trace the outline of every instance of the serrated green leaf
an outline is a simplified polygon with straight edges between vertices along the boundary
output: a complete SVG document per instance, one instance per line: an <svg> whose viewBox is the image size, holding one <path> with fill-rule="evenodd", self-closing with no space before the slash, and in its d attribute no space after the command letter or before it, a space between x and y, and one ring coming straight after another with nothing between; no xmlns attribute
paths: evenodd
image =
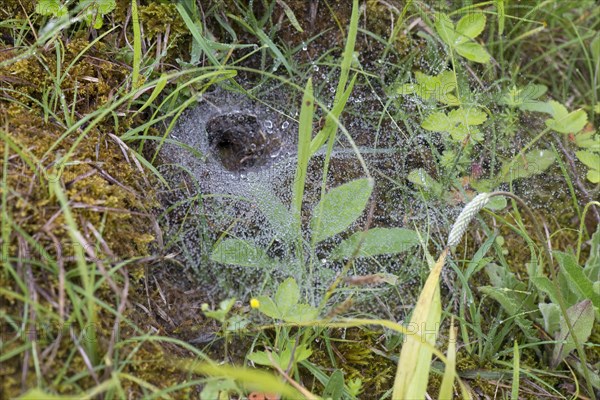
<svg viewBox="0 0 600 400"><path fill-rule="evenodd" d="M357 257L366 257L387 254L397 254L406 251L419 243L418 235L412 230L400 228L374 228L364 232L358 232L354 234L349 238L341 242L331 253L333 259L338 259L351 257L363 237L364 239Z"/></svg>
<svg viewBox="0 0 600 400"><path fill-rule="evenodd" d="M475 62L484 64L489 62L491 58L490 54L487 51L483 46L475 42L469 42L460 44L455 47L456 52L467 59Z"/></svg>
<svg viewBox="0 0 600 400"><path fill-rule="evenodd" d="M256 298L259 302L259 311L269 317L275 319L280 319L282 315L279 311L274 301L270 298L266 296L260 296Z"/></svg>
<svg viewBox="0 0 600 400"><path fill-rule="evenodd" d="M483 111L478 108L474 107L465 108L464 106L459 108L451 111L448 115L449 119L455 124L460 123L467 126L480 125L484 123L487 119L487 114Z"/></svg>
<svg viewBox="0 0 600 400"><path fill-rule="evenodd" d="M594 325L595 318L593 306L591 300L587 299L567 309L567 314L579 343L583 343L587 341ZM557 343L554 349L552 360L552 365L555 367L576 348L572 335L563 317L560 324L561 328L557 339Z"/></svg>
<svg viewBox="0 0 600 400"><path fill-rule="evenodd" d="M425 129L430 131L441 132L446 132L450 130L453 126L452 122L448 116L442 112L436 112L431 114L422 122L421 127Z"/></svg>
<svg viewBox="0 0 600 400"><path fill-rule="evenodd" d="M600 154L588 151L577 151L576 154L577 158L585 165L591 169L600 170Z"/></svg>
<svg viewBox="0 0 600 400"><path fill-rule="evenodd" d="M229 238L223 240L217 244L210 257L211 260L222 264L234 265L246 267L265 267L275 265L276 261L270 258L263 249L250 242L234 238Z"/></svg>
<svg viewBox="0 0 600 400"><path fill-rule="evenodd" d="M459 20L456 26L456 32L461 35L457 39L459 43L463 43L480 35L485 27L486 22L486 18L484 14L480 13L468 13Z"/></svg>
<svg viewBox="0 0 600 400"><path fill-rule="evenodd" d="M291 308L297 304L300 298L300 291L295 279L290 277L285 280L280 284L275 296L274 300L276 304L279 311L285 316Z"/></svg>
<svg viewBox="0 0 600 400"><path fill-rule="evenodd" d="M330 237L343 231L351 225L363 212L371 195L373 188L373 180L369 178L364 178L351 181L335 188L326 193L323 198L314 209L311 221L311 226L314 242L320 242ZM320 214L320 218L316 216ZM316 213L317 210L321 211Z"/></svg>

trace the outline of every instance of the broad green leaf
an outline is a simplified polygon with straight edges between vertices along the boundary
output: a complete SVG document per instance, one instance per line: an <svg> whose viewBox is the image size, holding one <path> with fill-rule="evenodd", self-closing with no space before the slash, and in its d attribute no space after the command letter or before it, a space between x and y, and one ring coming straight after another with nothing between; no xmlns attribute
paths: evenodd
<svg viewBox="0 0 600 400"><path fill-rule="evenodd" d="M419 243L418 236L415 231L401 228L374 228L364 232L361 231L354 234L349 238L341 242L331 253L333 259L349 258L354 253L360 242L365 237L357 257L365 257L386 254L395 254L403 252L411 248Z"/></svg>
<svg viewBox="0 0 600 400"><path fill-rule="evenodd" d="M505 164L502 168L498 177L499 182L509 182L516 179L527 178L542 173L554 163L555 159L555 155L552 151L546 150L532 150L523 156L519 156L510 162Z"/></svg>
<svg viewBox="0 0 600 400"><path fill-rule="evenodd" d="M567 109L561 104L555 101L549 101L553 111L553 118L546 120L546 125L551 129L557 132L565 134L572 133L577 133L583 129L587 122L587 115L584 110L580 109L569 113Z"/></svg>
<svg viewBox="0 0 600 400"><path fill-rule="evenodd" d="M266 187L256 185L252 185L251 189L250 189L253 200L261 212L266 218L269 224L274 231L277 237L287 241L294 235L294 220L293 215L289 210L272 190Z"/></svg>
<svg viewBox="0 0 600 400"><path fill-rule="evenodd" d="M475 42L469 42L460 44L455 47L456 52L467 59L475 62L484 64L489 62L491 58L490 54L487 51L483 46Z"/></svg>
<svg viewBox="0 0 600 400"><path fill-rule="evenodd" d="M317 319L318 314L318 310L314 307L307 304L297 304L292 307L284 317L285 322L299 323L303 323L313 321Z"/></svg>
<svg viewBox="0 0 600 400"><path fill-rule="evenodd" d="M585 165L591 169L600 170L600 154L588 151L577 151L576 154L577 158Z"/></svg>
<svg viewBox="0 0 600 400"><path fill-rule="evenodd" d="M373 188L373 180L369 178L364 178L349 182L330 190L316 206L313 210L311 222L311 226L314 242L320 242L330 237L343 231L351 225L362 213L371 195ZM316 216L320 214L320 218Z"/></svg>
<svg viewBox="0 0 600 400"><path fill-rule="evenodd" d="M587 299L571 307L567 311L567 315L573 327L573 331L580 343L585 343L588 339L591 333L594 323L595 318L593 306L591 300ZM552 359L552 365L556 366L561 363L569 353L575 349L575 343L572 334L569 330L565 320L561 319L560 328L560 332L557 338L558 343L555 346Z"/></svg>
<svg viewBox="0 0 600 400"><path fill-rule="evenodd" d="M276 261L270 258L263 249L250 242L234 238L223 239L214 249L210 257L210 260L223 264L234 265L246 267L265 267L275 265Z"/></svg>
<svg viewBox="0 0 600 400"><path fill-rule="evenodd" d="M258 299L260 305L258 310L267 316L274 319L280 319L282 316L275 303L272 299L266 296L260 296L256 298Z"/></svg>
<svg viewBox="0 0 600 400"><path fill-rule="evenodd" d="M280 284L274 299L278 309L281 313L281 314L285 316L291 308L297 304L300 298L300 291L295 279L290 277L288 278Z"/></svg>
<svg viewBox="0 0 600 400"><path fill-rule="evenodd" d="M322 397L325 399L340 400L344 391L344 379L342 371L337 368L332 374L325 386Z"/></svg>
<svg viewBox="0 0 600 400"><path fill-rule="evenodd" d="M600 308L600 297L595 294L592 281L584 274L583 269L577 262L575 257L573 254L555 251L553 253L557 260L561 270L564 273L571 288L574 292L579 294L579 299L589 299L593 302L594 306Z"/></svg>
<svg viewBox="0 0 600 400"><path fill-rule="evenodd" d="M458 43L463 43L470 39L473 39L481 34L485 26L486 22L486 18L484 14L480 13L468 13L459 20L456 26L456 31L460 35L458 39Z"/></svg>

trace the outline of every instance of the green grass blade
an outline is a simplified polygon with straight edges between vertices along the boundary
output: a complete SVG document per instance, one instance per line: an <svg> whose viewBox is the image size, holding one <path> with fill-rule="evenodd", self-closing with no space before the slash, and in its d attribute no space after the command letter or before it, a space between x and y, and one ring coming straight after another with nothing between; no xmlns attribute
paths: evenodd
<svg viewBox="0 0 600 400"><path fill-rule="evenodd" d="M353 0L353 5L351 19L345 48L341 64L340 76L336 90L336 94L334 100L333 116L337 120L343 110L354 85L354 78L347 90L346 85L348 78L353 56L358 28L359 11L358 0ZM311 153L316 152L327 140L329 136L334 135L337 130L337 122L331 119L330 114L328 114L325 126L321 134L317 135L311 144ZM329 134L327 136L326 130Z"/></svg>
<svg viewBox="0 0 600 400"><path fill-rule="evenodd" d="M513 372L511 392L511 399L519 399L519 388L520 364L520 360L519 347L516 339L514 343L513 360Z"/></svg>
<svg viewBox="0 0 600 400"><path fill-rule="evenodd" d="M141 34L139 18L137 0L131 0L132 22L134 37L134 41L133 45L134 49L133 58L132 85L132 91L134 91L138 88L140 83L139 79L141 60Z"/></svg>

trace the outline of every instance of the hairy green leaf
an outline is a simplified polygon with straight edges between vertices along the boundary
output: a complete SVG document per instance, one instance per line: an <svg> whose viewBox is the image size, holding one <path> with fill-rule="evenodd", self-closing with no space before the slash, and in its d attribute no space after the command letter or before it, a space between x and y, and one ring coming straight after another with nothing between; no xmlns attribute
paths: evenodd
<svg viewBox="0 0 600 400"><path fill-rule="evenodd" d="M338 259L351 257L356 250L362 238L363 241L357 256L362 257L374 256L384 254L395 254L403 252L419 244L418 236L415 231L401 228L374 228L365 232L361 231L354 234L349 238L343 241L333 250L331 254L334 259Z"/></svg>
<svg viewBox="0 0 600 400"><path fill-rule="evenodd" d="M311 220L311 227L315 242L319 242L343 231L351 225L362 213L371 195L373 188L373 180L368 178L362 178L346 183L331 190L325 194L322 200L318 203L313 211L313 216ZM319 208L321 212L321 218L315 218L316 212Z"/></svg>

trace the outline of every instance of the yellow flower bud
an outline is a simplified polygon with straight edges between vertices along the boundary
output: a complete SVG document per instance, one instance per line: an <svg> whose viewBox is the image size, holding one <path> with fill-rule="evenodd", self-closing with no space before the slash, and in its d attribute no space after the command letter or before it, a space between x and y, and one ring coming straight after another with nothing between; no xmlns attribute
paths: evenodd
<svg viewBox="0 0 600 400"><path fill-rule="evenodd" d="M251 308L256 309L258 309L260 307L260 303L258 299L254 298L253 297L250 301L250 304Z"/></svg>

